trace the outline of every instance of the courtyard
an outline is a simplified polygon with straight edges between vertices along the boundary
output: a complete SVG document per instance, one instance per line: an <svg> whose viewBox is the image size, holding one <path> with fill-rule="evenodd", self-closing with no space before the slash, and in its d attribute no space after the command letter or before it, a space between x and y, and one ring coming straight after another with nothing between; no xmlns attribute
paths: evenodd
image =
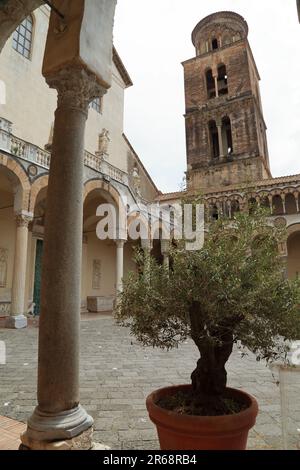
<svg viewBox="0 0 300 470"><path fill-rule="evenodd" d="M116 450L144 449L149 450L159 449L155 428L149 420L145 406L145 397L154 389L173 384L187 383L198 358L196 349L192 342L188 341L180 346L178 350L166 351L141 347L131 335L127 329L117 326L111 316L105 315L98 317L83 317L81 324L81 369L80 373L81 403L94 419L94 441L103 443ZM37 348L38 328L31 327L23 330L0 329L0 341L5 341L7 352L7 365L0 365L0 415L8 417L24 423L36 405L37 361ZM234 351L227 368L229 385L246 390L258 399L260 410L256 426L252 431L248 443L248 448L260 450L282 449L280 413L280 395L277 380L264 363L257 363L253 355L242 358L240 351Z"/></svg>

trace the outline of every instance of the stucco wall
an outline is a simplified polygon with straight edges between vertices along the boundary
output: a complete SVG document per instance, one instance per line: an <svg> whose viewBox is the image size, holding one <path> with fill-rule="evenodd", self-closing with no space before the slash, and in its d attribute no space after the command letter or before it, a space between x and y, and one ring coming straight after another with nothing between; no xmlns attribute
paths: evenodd
<svg viewBox="0 0 300 470"><path fill-rule="evenodd" d="M49 12L46 7L42 7L33 12L34 26L32 53L29 61L12 48L12 36L7 42L0 56L0 78L6 85L6 105L0 105L0 115L13 123L13 133L18 137L43 148L48 143L52 124L54 120L54 112L56 107L57 91L49 89L41 73L44 51L48 28ZM113 65L113 75L112 86L103 99L103 113L99 114L94 109L90 109L86 132L85 149L93 153L98 150L98 140L103 128L109 130L111 142L109 146L109 162L127 172L127 162L126 145L122 137L123 129L123 114L125 85L115 65Z"/></svg>

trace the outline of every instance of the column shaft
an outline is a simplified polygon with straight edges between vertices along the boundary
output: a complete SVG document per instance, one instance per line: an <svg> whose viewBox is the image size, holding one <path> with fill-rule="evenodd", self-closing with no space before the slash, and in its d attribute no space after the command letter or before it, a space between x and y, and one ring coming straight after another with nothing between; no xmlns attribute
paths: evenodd
<svg viewBox="0 0 300 470"><path fill-rule="evenodd" d="M123 290L123 282L122 282L124 274L124 247L125 241L123 240L120 240L116 241L116 288L117 294L122 292Z"/></svg>
<svg viewBox="0 0 300 470"><path fill-rule="evenodd" d="M28 236L28 226L32 218L28 215L22 213L16 216L16 231L15 246L14 265L11 308L11 315L7 322L8 327L18 328L23 328L27 326L27 319L25 315L27 313L27 309L25 303L26 270L27 266Z"/></svg>
<svg viewBox="0 0 300 470"><path fill-rule="evenodd" d="M224 158L225 155L224 154L223 142L222 131L222 125L220 124L217 125L218 133L219 146L220 152L220 158Z"/></svg>
<svg viewBox="0 0 300 470"><path fill-rule="evenodd" d="M56 112L53 147L47 197L47 208L43 263L39 349L38 400L40 408L46 411L58 412L74 408L79 402L79 361L78 352L79 340L80 286L82 235L82 211L83 203L82 199L83 177L83 147L86 116L82 111L72 109L58 108Z"/></svg>
<svg viewBox="0 0 300 470"><path fill-rule="evenodd" d="M218 77L216 76L214 77L215 83L216 97L219 97L218 82Z"/></svg>
<svg viewBox="0 0 300 470"><path fill-rule="evenodd" d="M84 135L89 103L93 97L102 95L105 91L98 85L94 75L76 67L63 69L53 77L47 77L48 86L58 89L58 107L56 111L47 197L47 206L42 273L41 310L39 329L38 387L37 395L38 405L28 422L27 432L22 437L23 444L30 448L38 448L37 442L50 442L74 438L86 431L91 436L93 420L79 404L79 348L81 289L83 205ZM86 439L84 446L90 446L90 439Z"/></svg>

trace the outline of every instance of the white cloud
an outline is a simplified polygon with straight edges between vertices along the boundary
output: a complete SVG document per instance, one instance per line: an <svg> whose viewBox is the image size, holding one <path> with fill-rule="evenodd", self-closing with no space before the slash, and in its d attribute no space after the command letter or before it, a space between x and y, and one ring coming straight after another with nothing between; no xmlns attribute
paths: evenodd
<svg viewBox="0 0 300 470"><path fill-rule="evenodd" d="M235 11L245 17L249 25L249 39L261 77L261 91L265 118L268 128L268 139L272 171L274 176L300 173L300 79L300 63L299 59L300 47L300 27L298 20L295 1L277 0L268 1L254 0L250 2L243 0L212 0L205 2L197 0L118 0L115 28L115 44L134 82L134 87L126 91L125 120L125 132L160 189L165 191L179 190L186 166L185 129L183 114L185 110L183 72L181 62L194 56L194 49L190 39L193 28L203 17L216 11L225 10Z"/></svg>

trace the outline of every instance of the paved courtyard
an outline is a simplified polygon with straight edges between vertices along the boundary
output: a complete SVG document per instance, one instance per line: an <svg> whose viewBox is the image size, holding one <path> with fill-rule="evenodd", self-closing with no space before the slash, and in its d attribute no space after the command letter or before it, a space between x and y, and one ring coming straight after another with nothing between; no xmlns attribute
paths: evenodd
<svg viewBox="0 0 300 470"><path fill-rule="evenodd" d="M188 342L180 346L178 350L167 352L155 349L141 347L129 334L128 330L115 325L112 317L104 316L97 319L82 320L81 357L81 402L95 420L95 441L103 442L114 449L159 449L155 430L148 418L145 406L145 398L151 390L164 386L189 382L189 377L196 364L197 352L192 342ZM22 330L0 330L0 340L5 341L7 349L7 365L0 365L0 414L24 422L36 404L37 346L38 331L35 327ZM250 434L249 449L281 449L280 400L279 389L275 378L265 364L256 362L253 356L242 358L237 350L232 357L228 367L229 385L247 390L258 398L260 408L260 412L256 427Z"/></svg>

